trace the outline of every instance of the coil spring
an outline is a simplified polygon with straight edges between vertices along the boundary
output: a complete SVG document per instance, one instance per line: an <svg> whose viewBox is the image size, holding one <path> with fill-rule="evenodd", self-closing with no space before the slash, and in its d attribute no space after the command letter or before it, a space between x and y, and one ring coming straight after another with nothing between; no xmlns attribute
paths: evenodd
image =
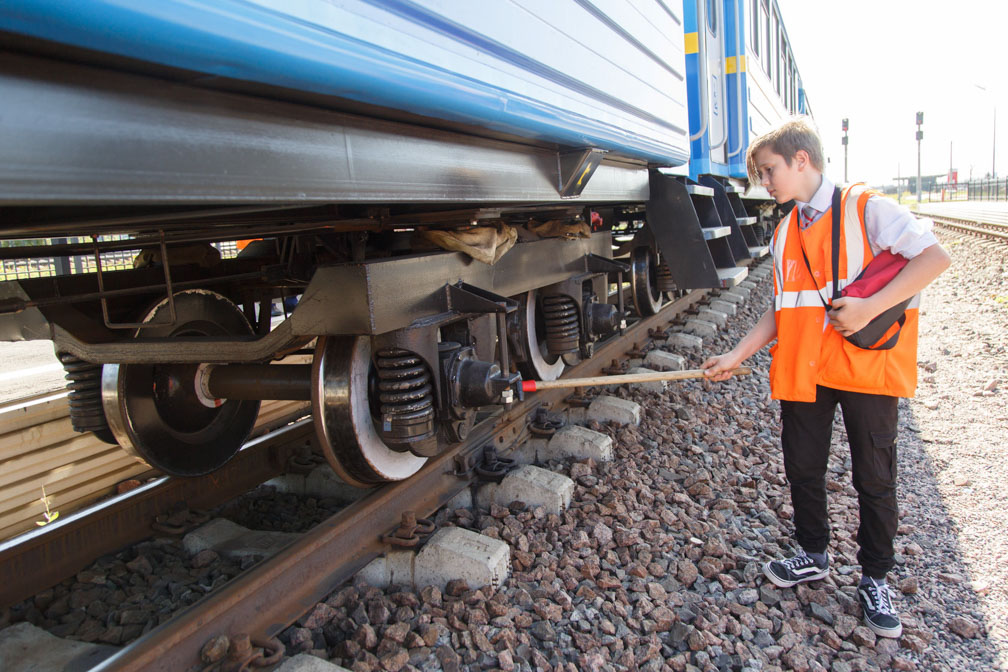
<svg viewBox="0 0 1008 672"><path fill-rule="evenodd" d="M115 443L104 412L101 396L101 380L102 366L84 361L68 353L59 353L58 358L64 367L69 393L69 413L73 429L78 432L91 432L107 443Z"/></svg>
<svg viewBox="0 0 1008 672"><path fill-rule="evenodd" d="M667 263L663 263L658 266L657 273L657 278L656 282L658 291L665 292L671 292L676 290L676 286L672 277L670 268Z"/></svg>
<svg viewBox="0 0 1008 672"><path fill-rule="evenodd" d="M543 298L542 302L546 335L547 350L552 355L560 355L578 351L580 337L578 308L576 302L570 297L562 295L551 295Z"/></svg>
<svg viewBox="0 0 1008 672"><path fill-rule="evenodd" d="M379 432L387 444L394 449L407 450L410 444L428 439L434 435L434 399L431 376L423 359L406 349L387 348L377 352L375 364L378 380L379 413L381 422Z"/></svg>

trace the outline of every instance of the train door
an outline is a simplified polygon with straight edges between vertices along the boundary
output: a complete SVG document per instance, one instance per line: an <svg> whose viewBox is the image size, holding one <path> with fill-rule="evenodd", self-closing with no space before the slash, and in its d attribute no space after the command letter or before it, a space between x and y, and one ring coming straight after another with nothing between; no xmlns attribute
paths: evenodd
<svg viewBox="0 0 1008 672"><path fill-rule="evenodd" d="M712 163L726 163L726 144L727 114L724 83L725 79L724 43L725 35L721 0L706 0L706 19L704 29L706 33L706 57L707 61L709 102L708 137L710 145L710 159Z"/></svg>

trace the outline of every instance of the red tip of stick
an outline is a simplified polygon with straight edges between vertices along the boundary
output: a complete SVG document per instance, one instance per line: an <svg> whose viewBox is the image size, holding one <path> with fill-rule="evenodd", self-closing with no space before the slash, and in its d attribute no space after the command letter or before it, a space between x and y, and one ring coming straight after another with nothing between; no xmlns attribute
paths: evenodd
<svg viewBox="0 0 1008 672"><path fill-rule="evenodd" d="M522 380L522 392L536 392L536 381L532 380Z"/></svg>

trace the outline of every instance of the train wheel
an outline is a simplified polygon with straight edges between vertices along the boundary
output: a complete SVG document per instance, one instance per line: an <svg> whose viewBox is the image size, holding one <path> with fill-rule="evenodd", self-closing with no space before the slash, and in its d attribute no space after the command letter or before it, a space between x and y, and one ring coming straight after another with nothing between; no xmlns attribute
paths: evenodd
<svg viewBox="0 0 1008 672"><path fill-rule="evenodd" d="M387 482L403 480L413 475L426 463L426 459L410 452L393 450L382 441L374 426L369 395L372 372L371 339L363 336L327 336L318 338L312 368L312 410L316 431L322 451L333 470L346 482L357 487L368 487Z"/></svg>
<svg viewBox="0 0 1008 672"><path fill-rule="evenodd" d="M656 314L661 308L665 297L659 287L659 265L656 252L652 247L640 246L633 250L631 258L631 286L633 301L637 314L641 317L646 317Z"/></svg>
<svg viewBox="0 0 1008 672"><path fill-rule="evenodd" d="M527 360L519 364L519 369L524 378L551 381L558 379L565 369L564 359L560 356L550 355L547 348L545 320L539 304L539 290L530 290L525 295L522 308L523 312L521 319L523 345L528 356Z"/></svg>
<svg viewBox="0 0 1008 672"><path fill-rule="evenodd" d="M231 400L216 406L197 392L195 381L198 364L105 364L102 374L102 403L113 434L123 448L167 474L178 476L194 476L204 474L219 468L237 452L252 430L258 414L260 402ZM174 324L138 330L144 337L225 336L251 335L252 331L241 310L225 297L205 290L188 290L174 294L176 320ZM148 312L143 322L169 322L169 301L165 299Z"/></svg>

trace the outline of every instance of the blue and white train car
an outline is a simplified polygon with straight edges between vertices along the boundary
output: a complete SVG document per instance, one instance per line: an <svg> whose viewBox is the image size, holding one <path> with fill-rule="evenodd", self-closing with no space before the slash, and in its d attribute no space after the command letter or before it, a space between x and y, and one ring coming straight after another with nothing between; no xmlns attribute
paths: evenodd
<svg viewBox="0 0 1008 672"><path fill-rule="evenodd" d="M736 284L752 258L765 253L758 222L729 180L744 176L741 148L777 114L774 91L801 91L779 21L771 40L786 65L769 80L745 69L765 42L746 44L749 2L655 0L77 0L7 0L0 5L0 238L29 243L0 249L3 260L32 258L56 272L0 282L0 339L51 339L72 383L71 417L76 427L113 441L170 474L200 474L224 464L247 436L263 399L310 399L320 446L334 468L347 482L369 485L406 478L473 426L477 409L510 402L524 377L553 379L624 321L654 314L675 291ZM316 341L312 367L277 366L275 359ZM269 305L280 297L302 297L280 326L271 325ZM235 258L221 258L209 243L256 238ZM109 270L115 254L133 259L130 269ZM627 279L633 303L624 307L621 286Z"/></svg>
<svg viewBox="0 0 1008 672"><path fill-rule="evenodd" d="M688 73L691 146L690 175L695 178L705 174L746 180L745 150L752 138L760 135L788 116L812 115L777 3L773 0L702 0L696 3L684 2L686 68Z"/></svg>
<svg viewBox="0 0 1008 672"><path fill-rule="evenodd" d="M539 2L518 0L478 3L453 0L351 0L337 4L320 0L79 0L13 0L0 6L0 28L33 58L7 52L6 85L16 97L4 107L13 117L3 125L6 160L0 196L6 202L55 202L372 201L518 201L559 199L552 177L522 161L523 178L491 157L482 162L474 136L520 139L551 150L590 148L641 164L680 165L688 156L681 8L660 0ZM468 140L438 142L393 126L351 127L318 109L350 111L364 119L408 121L411 128L432 127L460 131ZM646 194L646 174L637 170L596 181L602 201ZM374 175L364 154L383 139L395 139L396 145ZM38 53L74 60L47 77ZM204 93L210 90L239 91L261 97L260 104L243 104L239 98ZM273 104L277 99L311 105L311 111ZM28 166L41 179L19 180L14 176ZM64 128L43 146L42 129ZM117 115L132 118L103 128L102 120ZM102 189L92 182L95 171L102 173ZM49 99L33 98L42 88ZM536 177L551 178L545 188Z"/></svg>

